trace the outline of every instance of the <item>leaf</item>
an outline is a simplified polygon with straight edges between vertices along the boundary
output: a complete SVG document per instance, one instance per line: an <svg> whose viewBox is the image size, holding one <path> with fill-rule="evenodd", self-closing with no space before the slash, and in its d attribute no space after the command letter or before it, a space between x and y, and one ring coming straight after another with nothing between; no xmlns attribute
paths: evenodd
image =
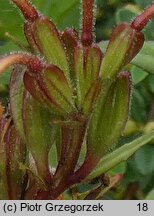
<svg viewBox="0 0 154 216"><path fill-rule="evenodd" d="M154 188L153 190L149 192L145 199L146 200L154 200Z"/></svg>
<svg viewBox="0 0 154 216"><path fill-rule="evenodd" d="M118 24L122 22L128 22L132 21L132 19L141 13L141 12L140 8L136 5L130 4L129 4L125 5L125 6L121 8L116 11L116 23Z"/></svg>
<svg viewBox="0 0 154 216"><path fill-rule="evenodd" d="M148 143L153 139L154 139L154 134L152 131L151 133L144 135L143 135L140 137L129 143L125 144L121 147L110 153L103 158L101 160L98 164L95 169L87 178L89 180L101 175L102 174L108 171L112 168L116 166L118 164L124 161L127 161L129 157L130 157L139 149L143 146Z"/></svg>
<svg viewBox="0 0 154 216"><path fill-rule="evenodd" d="M53 1L47 0L33 0L34 5L36 5L39 10L45 15L51 18L54 23L62 30L64 30L64 28L69 27L79 28L80 12L79 7L80 9L80 0L66 0L68 1L62 0L51 0ZM72 18L73 16L73 20Z"/></svg>
<svg viewBox="0 0 154 216"><path fill-rule="evenodd" d="M143 47L137 56L133 59L132 64L134 64L136 66L149 73L154 74L154 60L153 62L154 54L154 42L152 41L148 41L146 42L145 42Z"/></svg>
<svg viewBox="0 0 154 216"><path fill-rule="evenodd" d="M147 7L149 5L154 1L150 0L145 0L147 1L143 0L135 0L135 3L142 7L143 8Z"/></svg>
<svg viewBox="0 0 154 216"><path fill-rule="evenodd" d="M45 15L51 18L58 26L61 30L64 30L64 28L74 26L75 28L79 28L79 19L80 13L79 9L80 1L78 0L66 0L68 1L62 0L51 0L53 1L45 0L33 0L32 3ZM23 41L24 37L22 30L22 24L23 22L18 10L9 3L9 1L3 0L1 0L0 17L1 22L0 23L0 29L1 27L0 35L0 39L6 39L5 35L4 37L5 32L10 32L12 33Z"/></svg>
<svg viewBox="0 0 154 216"><path fill-rule="evenodd" d="M148 75L148 73L139 68L135 66L134 65L131 69L132 80L134 84L137 84L144 80Z"/></svg>
<svg viewBox="0 0 154 216"><path fill-rule="evenodd" d="M142 122L142 123L146 121L147 121L147 113L149 105L151 99L150 94L147 89L148 88L146 88L142 86L135 86L134 90L133 88L133 93L131 109L131 115L134 120L138 122Z"/></svg>
<svg viewBox="0 0 154 216"><path fill-rule="evenodd" d="M16 8L12 7L12 5L8 2L10 1L2 0L1 0L0 15L0 39L6 40L5 33L5 32L9 32L13 33L13 35L20 39L24 40L24 36L22 30L22 19L18 12Z"/></svg>
<svg viewBox="0 0 154 216"><path fill-rule="evenodd" d="M154 57L151 55L145 55L145 54L141 52L141 53L138 54L136 58L132 61L132 65L133 64L138 67L147 72L151 74L154 74L154 63L153 59Z"/></svg>
<svg viewBox="0 0 154 216"><path fill-rule="evenodd" d="M153 173L154 171L154 146L152 145L148 145L150 146L145 146L138 151L136 153L134 159L135 164L134 162L134 164L136 167L138 171L141 175L145 175L145 176Z"/></svg>
<svg viewBox="0 0 154 216"><path fill-rule="evenodd" d="M126 170L127 164L126 162L122 162L120 163L116 166L113 168L109 170L109 175L112 175L113 176L117 174L124 174Z"/></svg>

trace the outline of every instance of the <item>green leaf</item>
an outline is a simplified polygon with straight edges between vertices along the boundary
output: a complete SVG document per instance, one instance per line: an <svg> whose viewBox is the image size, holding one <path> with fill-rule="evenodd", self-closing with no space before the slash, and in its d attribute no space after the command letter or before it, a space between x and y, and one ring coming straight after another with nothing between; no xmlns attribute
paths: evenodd
<svg viewBox="0 0 154 216"><path fill-rule="evenodd" d="M149 92L150 91L153 95L154 91L154 74L152 74L148 76L145 82L146 84L146 86Z"/></svg>
<svg viewBox="0 0 154 216"><path fill-rule="evenodd" d="M154 57L150 55L146 55L142 53L139 53L136 58L132 61L133 64L145 71L149 73L154 74L154 60L153 62Z"/></svg>
<svg viewBox="0 0 154 216"><path fill-rule="evenodd" d="M146 121L147 121L147 113L149 105L151 99L150 94L147 89L148 88L146 88L142 86L135 86L134 90L133 88L133 93L131 109L131 115L134 120L138 122L142 122L142 123Z"/></svg>
<svg viewBox="0 0 154 216"><path fill-rule="evenodd" d="M51 0L53 1L45 0L32 0L32 3L45 15L51 18L58 26L61 30L64 30L64 28L74 26L75 28L79 28L80 13L79 9L80 1L78 0L66 0L68 1L62 0ZM22 29L23 20L17 8L12 6L9 2L5 0L1 0L0 15L0 30L1 28L0 35L0 39L6 39L5 34L5 32L9 32L19 38L23 41L24 37Z"/></svg>
<svg viewBox="0 0 154 216"><path fill-rule="evenodd" d="M152 0L145 0L147 1L143 0L135 0L135 3L142 7L143 8L147 7L149 5L154 1Z"/></svg>
<svg viewBox="0 0 154 216"><path fill-rule="evenodd" d="M143 47L137 56L133 59L132 64L134 64L136 66L149 73L154 74L154 63L153 58L154 60L154 42L152 41L148 41L146 42L145 42Z"/></svg>
<svg viewBox="0 0 154 216"><path fill-rule="evenodd" d="M144 80L148 75L148 73L142 70L142 69L135 66L134 65L131 69L132 80L134 84L137 84Z"/></svg>
<svg viewBox="0 0 154 216"><path fill-rule="evenodd" d="M0 39L6 40L7 38L5 36L5 32L13 33L14 36L23 40L24 38L22 28L22 24L23 22L21 17L17 9L10 4L9 1L3 0L1 0L0 13Z"/></svg>
<svg viewBox="0 0 154 216"><path fill-rule="evenodd" d="M101 160L98 164L94 171L86 178L88 179L92 179L108 171L112 168L116 166L118 164L124 161L127 161L129 157L130 157L139 149L143 146L148 143L153 139L154 139L154 134L152 131L151 133L144 135L127 144L126 144L112 152L107 155L103 158Z"/></svg>
<svg viewBox="0 0 154 216"><path fill-rule="evenodd" d="M141 13L141 11L139 7L135 5L131 4L127 4L127 5L121 8L116 11L116 23L118 24L122 22L128 22L132 21L132 19Z"/></svg>
<svg viewBox="0 0 154 216"><path fill-rule="evenodd" d="M132 65L133 64L138 67L147 72L151 74L154 74L154 60L153 62L154 57L151 55L145 55L145 54L141 52L141 53L138 54L136 58L132 61Z"/></svg>
<svg viewBox="0 0 154 216"><path fill-rule="evenodd" d="M139 173L146 176L147 175L152 174L154 171L154 146L152 145L148 145L150 146L145 146L138 151L136 153L134 159L135 165Z"/></svg>
<svg viewBox="0 0 154 216"><path fill-rule="evenodd" d="M150 193L146 196L145 200L154 200L154 188L153 190L149 192Z"/></svg>
<svg viewBox="0 0 154 216"><path fill-rule="evenodd" d="M64 30L64 28L69 27L79 28L80 12L80 0L51 0L53 1L47 0L33 0L34 5L45 15L51 18L54 23L62 30ZM73 20L72 18L73 16Z"/></svg>
<svg viewBox="0 0 154 216"><path fill-rule="evenodd" d="M117 174L124 174L126 170L127 163L126 162L122 162L120 163L116 166L114 168L110 169L108 173L110 173L108 174L113 176Z"/></svg>

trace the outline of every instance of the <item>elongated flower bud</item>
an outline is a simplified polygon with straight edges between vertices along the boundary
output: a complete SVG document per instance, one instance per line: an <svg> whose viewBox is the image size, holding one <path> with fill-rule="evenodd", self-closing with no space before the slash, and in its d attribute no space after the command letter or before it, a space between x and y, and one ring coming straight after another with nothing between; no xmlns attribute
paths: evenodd
<svg viewBox="0 0 154 216"><path fill-rule="evenodd" d="M42 17L36 21L33 25L33 34L37 45L40 51L46 58L49 63L57 66L62 70L63 70L66 77L69 82L70 82L69 67L69 65L67 61L67 57L61 40L59 33L54 24L46 18Z"/></svg>
<svg viewBox="0 0 154 216"><path fill-rule="evenodd" d="M144 42L144 35L140 32L139 32L132 28L129 24L125 23L118 26L117 26L112 35L106 52L101 66L100 72L103 79L110 78L114 78L122 69L125 66L135 57L142 47Z"/></svg>
<svg viewBox="0 0 154 216"><path fill-rule="evenodd" d="M130 75L128 73L124 72L125 73L120 73L118 77L116 82L112 84L109 90L105 101L101 99L103 99L100 94L100 98L98 99L97 106L95 107L89 127L88 132L88 149L89 153L93 152L95 154L100 157L101 157L116 143L122 132L126 123L126 121L128 117L129 108L131 83L130 79Z"/></svg>
<svg viewBox="0 0 154 216"><path fill-rule="evenodd" d="M38 14L34 7L26 0L18 1L20 0L14 0L14 2L20 9L24 16L26 20L24 29L26 37L32 49L32 50L36 51L39 50L45 57L48 62L48 63L53 64L57 66L62 70L63 70L68 80L70 85L71 85L69 72L69 66L61 37L55 25L47 18L43 16Z"/></svg>
<svg viewBox="0 0 154 216"><path fill-rule="evenodd" d="M84 101L86 96L91 89L94 81L98 79L99 75L99 72L102 59L103 56L101 51L100 50L97 46L93 46L86 48L81 45L80 45L76 47L74 53L74 65L75 77L77 93L77 104L79 107L83 106Z"/></svg>
<svg viewBox="0 0 154 216"><path fill-rule="evenodd" d="M26 88L35 99L42 103L42 102L46 104L48 106L52 108L53 107L62 113L68 114L68 113L72 112L75 108L73 104L71 90L65 77L63 71L62 71L57 67L53 65L46 66L40 73L36 74L30 74L30 72L26 72L24 76L24 81Z"/></svg>

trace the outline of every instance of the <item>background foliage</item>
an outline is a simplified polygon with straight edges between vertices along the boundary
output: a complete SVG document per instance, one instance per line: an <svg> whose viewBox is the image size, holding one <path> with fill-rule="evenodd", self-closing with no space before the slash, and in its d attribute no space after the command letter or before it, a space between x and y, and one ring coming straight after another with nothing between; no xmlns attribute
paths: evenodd
<svg viewBox="0 0 154 216"><path fill-rule="evenodd" d="M131 72L134 84L133 95L131 108L130 119L127 125L124 135L118 144L121 145L127 140L129 141L142 132L147 132L152 129L154 129L154 63L154 20L151 21L144 31L146 40L146 45L139 55L132 64L129 65L127 69ZM122 163L109 172L112 175L119 173L124 173L124 179L121 185L107 194L105 198L110 199L154 199L154 145L149 144L138 151L136 153L127 163ZM97 0L97 6L96 39L99 42L103 40L108 40L113 28L120 22L131 21L133 17L140 13L144 8L152 2L152 0ZM0 0L0 55L6 54L12 51L21 50L14 41L20 42L23 46L27 46L22 29L23 23L23 19L18 9L9 3L9 0ZM75 28L80 29L80 0L32 0L32 2L40 11L42 13L49 17L56 23L60 30L73 26ZM9 77L10 77L10 71L6 71L8 72L0 76L0 100L5 104L7 101ZM104 50L107 42L106 42L100 44ZM84 190L82 186L80 190Z"/></svg>

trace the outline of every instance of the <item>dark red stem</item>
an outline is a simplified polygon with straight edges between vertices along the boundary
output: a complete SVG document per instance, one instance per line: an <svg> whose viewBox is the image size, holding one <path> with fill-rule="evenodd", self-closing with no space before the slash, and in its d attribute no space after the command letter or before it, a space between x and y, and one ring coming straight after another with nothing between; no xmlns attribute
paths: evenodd
<svg viewBox="0 0 154 216"><path fill-rule="evenodd" d="M54 187L51 193L51 199L57 199L59 196L61 194L68 188L73 185L79 183L86 178L95 167L97 164L99 160L100 159L92 154L88 154L83 164L72 176L68 176L67 180L58 185L55 189Z"/></svg>
<svg viewBox="0 0 154 216"><path fill-rule="evenodd" d="M92 44L93 40L93 26L94 22L93 24L94 18L94 0L83 0L83 16L82 31L81 40L83 45L86 46L90 46Z"/></svg>
<svg viewBox="0 0 154 216"><path fill-rule="evenodd" d="M12 2L16 4L22 12L26 20L31 21L35 21L39 16L36 10L29 2L30 1L24 0L12 0Z"/></svg>
<svg viewBox="0 0 154 216"><path fill-rule="evenodd" d="M61 157L54 177L54 187L53 185L54 190L60 186L61 187L67 181L68 177L72 175L76 166L79 156L83 141L85 133L86 126L86 122L83 121L82 123L79 123L72 128L62 128L63 132L62 143L63 146L62 147Z"/></svg>
<svg viewBox="0 0 154 216"><path fill-rule="evenodd" d="M71 177L69 181L71 185L78 183L79 183L85 179L92 171L96 166L98 163L100 159L101 158L93 154L88 154L86 157L86 158L83 164Z"/></svg>
<svg viewBox="0 0 154 216"><path fill-rule="evenodd" d="M132 23L131 22L131 27L138 31L140 31L146 26L149 21L154 15L154 2L153 4L146 9L145 9L143 13L142 13L134 19Z"/></svg>

